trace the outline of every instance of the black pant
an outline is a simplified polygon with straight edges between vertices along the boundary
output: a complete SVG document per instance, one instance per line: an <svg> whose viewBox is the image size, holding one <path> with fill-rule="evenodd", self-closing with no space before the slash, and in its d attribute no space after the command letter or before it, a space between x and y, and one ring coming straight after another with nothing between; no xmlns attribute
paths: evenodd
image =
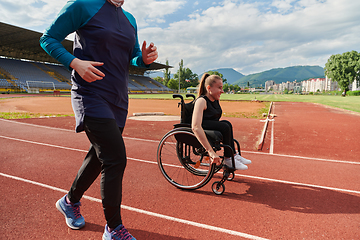
<svg viewBox="0 0 360 240"><path fill-rule="evenodd" d="M233 149L234 153L235 153L234 143L233 138L233 132L232 125L229 121L225 120L218 121L212 120L203 120L202 124L202 128L205 130L215 130L221 132L223 136L223 144L228 145ZM227 157L231 157L231 152L228 148L224 148L224 156Z"/></svg>
<svg viewBox="0 0 360 240"><path fill-rule="evenodd" d="M118 127L114 119L96 118L85 116L84 122L84 126L87 136L91 143L90 148L76 177L68 194L69 200L74 203L79 202L85 191L88 189L101 172L101 182L100 182L102 202L105 216L107 223L110 228L115 228L122 223L120 211L120 207L122 198L122 184L123 176L127 161L124 140L123 142L122 134L123 128Z"/></svg>

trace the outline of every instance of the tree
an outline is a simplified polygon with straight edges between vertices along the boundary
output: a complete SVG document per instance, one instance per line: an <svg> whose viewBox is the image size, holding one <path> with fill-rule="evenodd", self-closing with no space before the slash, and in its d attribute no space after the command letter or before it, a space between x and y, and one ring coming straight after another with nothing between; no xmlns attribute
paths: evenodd
<svg viewBox="0 0 360 240"><path fill-rule="evenodd" d="M230 84L226 83L224 84L223 85L223 90L225 93L229 91L229 85Z"/></svg>
<svg viewBox="0 0 360 240"><path fill-rule="evenodd" d="M170 79L167 84L167 88L168 87L171 89L178 89L178 81L173 79Z"/></svg>
<svg viewBox="0 0 360 240"><path fill-rule="evenodd" d="M234 87L235 92L241 91L240 90L241 88L237 85L233 85Z"/></svg>
<svg viewBox="0 0 360 240"><path fill-rule="evenodd" d="M230 91L234 91L235 87L234 85L229 85L229 87Z"/></svg>
<svg viewBox="0 0 360 240"><path fill-rule="evenodd" d="M180 76L180 88L185 89L189 87L197 87L197 86L199 83L198 75L197 74L192 72L189 68L184 68L183 65L183 61L182 59L179 65L179 70L174 75L174 79L178 81L179 81L179 74Z"/></svg>
<svg viewBox="0 0 360 240"><path fill-rule="evenodd" d="M153 78L153 79L158 82L163 84L163 78L162 78L158 76L156 77Z"/></svg>
<svg viewBox="0 0 360 240"><path fill-rule="evenodd" d="M360 65L360 53L353 51L350 52L346 52L342 54L338 54L330 56L330 57L325 65L325 75L333 80L331 81L336 81L343 92L344 97L349 89L349 85L356 79L359 79Z"/></svg>
<svg viewBox="0 0 360 240"><path fill-rule="evenodd" d="M224 84L227 83L227 79L223 78L223 74L222 74L217 71L208 71L207 73L211 75L217 75L221 77L223 81Z"/></svg>
<svg viewBox="0 0 360 240"><path fill-rule="evenodd" d="M183 72L183 60L182 58L179 64L179 71L178 69L177 73L174 74L174 78L177 79L178 83L178 86L180 92L182 79L184 79L184 76L182 70Z"/></svg>
<svg viewBox="0 0 360 240"><path fill-rule="evenodd" d="M164 72L163 84L166 86L167 86L167 84L171 77L171 73L169 69L170 68L166 68ZM169 62L170 61L166 60L166 65L169 66Z"/></svg>

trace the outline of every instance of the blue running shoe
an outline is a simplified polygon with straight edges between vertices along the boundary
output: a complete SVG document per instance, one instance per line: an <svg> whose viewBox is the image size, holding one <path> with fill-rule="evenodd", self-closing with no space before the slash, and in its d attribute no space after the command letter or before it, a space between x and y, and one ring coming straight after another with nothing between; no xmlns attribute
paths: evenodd
<svg viewBox="0 0 360 240"><path fill-rule="evenodd" d="M108 225L105 226L105 229L102 240L136 240L128 231L125 227L121 224L110 233L108 230Z"/></svg>
<svg viewBox="0 0 360 240"><path fill-rule="evenodd" d="M80 229L85 226L85 222L84 218L80 213L80 208L81 204L80 202L73 204L68 204L65 199L67 195L66 195L60 199L56 202L56 207L65 217L66 223L70 228L75 230Z"/></svg>

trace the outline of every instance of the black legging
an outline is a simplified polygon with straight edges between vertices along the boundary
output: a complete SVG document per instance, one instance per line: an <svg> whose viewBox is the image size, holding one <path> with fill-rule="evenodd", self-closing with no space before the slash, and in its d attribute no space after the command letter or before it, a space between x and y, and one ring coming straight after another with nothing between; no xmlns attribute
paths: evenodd
<svg viewBox="0 0 360 240"><path fill-rule="evenodd" d="M92 184L101 172L101 182L100 182L102 202L105 216L107 223L110 228L115 228L122 223L120 211L120 207L122 198L122 182L127 160L124 142L122 136L123 128L118 127L114 119L96 118L85 116L84 122L84 126L87 136L91 143L90 148L76 177L68 194L69 200L74 203L79 202L84 193Z"/></svg>
<svg viewBox="0 0 360 240"><path fill-rule="evenodd" d="M214 120L203 120L202 123L202 128L205 130L214 130L219 131L222 133L223 137L223 144L228 145L233 149L234 153L235 153L234 143L233 138L233 132L232 125L229 121L225 120L218 121ZM224 156L227 157L231 157L231 152L228 148L224 148Z"/></svg>

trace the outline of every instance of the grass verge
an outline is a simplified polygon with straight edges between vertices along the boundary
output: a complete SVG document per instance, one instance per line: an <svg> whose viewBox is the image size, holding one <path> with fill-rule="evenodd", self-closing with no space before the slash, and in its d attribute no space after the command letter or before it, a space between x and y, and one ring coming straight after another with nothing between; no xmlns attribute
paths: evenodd
<svg viewBox="0 0 360 240"><path fill-rule="evenodd" d="M33 118L38 118L45 117L43 118L50 117L57 117L74 116L72 115L54 114L46 114L32 113L10 112L0 112L0 118L9 119L16 119Z"/></svg>
<svg viewBox="0 0 360 240"><path fill-rule="evenodd" d="M265 114L267 115L271 103L269 102L263 102L264 106L263 108L258 109L258 111L250 113L239 112L231 113L223 113L223 116L227 117L240 118L245 118L258 119L262 119L267 118L262 115Z"/></svg>

